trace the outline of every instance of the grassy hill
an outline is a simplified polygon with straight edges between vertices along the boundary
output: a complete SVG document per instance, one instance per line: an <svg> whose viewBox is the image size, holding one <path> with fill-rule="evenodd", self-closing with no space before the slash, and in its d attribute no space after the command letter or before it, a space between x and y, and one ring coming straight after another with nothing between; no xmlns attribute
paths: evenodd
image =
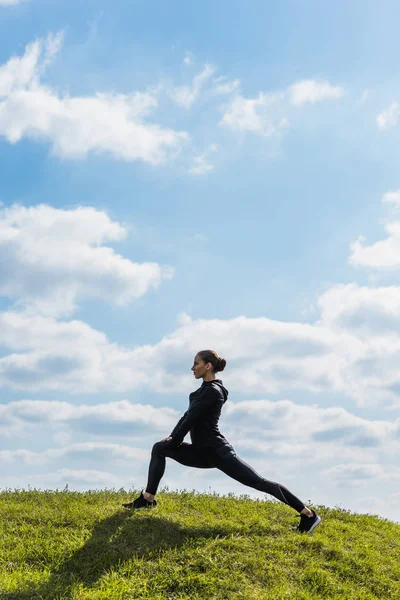
<svg viewBox="0 0 400 600"><path fill-rule="evenodd" d="M207 599L298 600L321 599L370 600L375 599L400 600L400 525L373 516L352 514L344 510L316 507L323 518L322 524L309 536L291 530L298 522L295 511L280 503L253 500L246 496L170 492L164 487L157 496L159 506L155 509L131 513L121 508L121 502L128 500L138 492L106 491L79 493L64 491L8 491L0 493L0 600L55 599L138 600Z"/></svg>

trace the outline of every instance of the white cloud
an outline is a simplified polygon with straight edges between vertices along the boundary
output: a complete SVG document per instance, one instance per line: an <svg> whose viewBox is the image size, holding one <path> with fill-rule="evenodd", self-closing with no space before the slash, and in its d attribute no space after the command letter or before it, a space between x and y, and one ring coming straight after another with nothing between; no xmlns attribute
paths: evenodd
<svg viewBox="0 0 400 600"><path fill-rule="evenodd" d="M386 468L381 463L361 464L354 463L352 464L338 464L326 471L326 477L329 479L333 478L337 481L339 485L350 486L348 485L355 486L365 485L371 480L373 480L375 485L379 482L386 482L391 480L400 481L400 468L392 465Z"/></svg>
<svg viewBox="0 0 400 600"><path fill-rule="evenodd" d="M198 156L194 158L194 166L190 168L188 172L193 175L202 175L213 171L215 167L209 162L204 154Z"/></svg>
<svg viewBox="0 0 400 600"><path fill-rule="evenodd" d="M391 203L395 205L396 207L400 207L400 189L397 190L392 192L388 192L384 194L382 201L385 203Z"/></svg>
<svg viewBox="0 0 400 600"><path fill-rule="evenodd" d="M187 51L186 50L183 61L186 66L188 66L192 64L193 60L193 54Z"/></svg>
<svg viewBox="0 0 400 600"><path fill-rule="evenodd" d="M251 132L267 137L282 134L289 124L288 116L290 109L290 105L302 105L306 103L314 103L331 98L340 98L347 92L342 88L333 86L328 82L320 82L312 80L304 80L289 86L287 90L270 93L259 92L258 97L254 98L245 98L238 92L224 109L224 115L219 124L236 131ZM226 89L226 93L234 91L232 89Z"/></svg>
<svg viewBox="0 0 400 600"><path fill-rule="evenodd" d="M332 330L341 330L349 332L357 332L357 337L385 336L391 331L400 329L400 286L373 287L359 286L354 283L349 284L333 286L319 297L318 304L321 311L320 323Z"/></svg>
<svg viewBox="0 0 400 600"><path fill-rule="evenodd" d="M371 94L371 90L367 89L365 90L364 90L360 97L359 102L361 104L365 104L366 100L367 101Z"/></svg>
<svg viewBox="0 0 400 600"><path fill-rule="evenodd" d="M173 88L170 92L171 97L177 104L189 109L197 99L201 90L215 71L214 66L206 65L204 69L197 75L193 79L191 86L184 85Z"/></svg>
<svg viewBox="0 0 400 600"><path fill-rule="evenodd" d="M213 83L215 84L214 93L221 95L227 95L232 93L237 90L240 86L240 80L236 79L237 80L230 80L225 76L221 76L213 79Z"/></svg>
<svg viewBox="0 0 400 600"><path fill-rule="evenodd" d="M96 489L100 490L113 488L120 489L124 482L121 478L110 472L103 471L92 469L68 469L66 468L46 473L37 473L33 474L30 472L24 476L22 486L21 483L21 478L15 475L11 475L3 478L4 483L3 488L14 489L26 489L30 487L34 489L51 490L64 490L67 486L69 491L86 491L89 489Z"/></svg>
<svg viewBox="0 0 400 600"><path fill-rule="evenodd" d="M62 488L68 485L69 489L85 489L92 488L101 489L114 487L118 487L119 479L113 473L90 469L69 469L65 468L51 473L47 473L43 475L34 475L28 477L28 482L38 483L42 487L48 486Z"/></svg>
<svg viewBox="0 0 400 600"><path fill-rule="evenodd" d="M370 267L376 269L394 270L400 268L400 222L391 222L384 227L387 235L387 239L376 242L370 245L364 245L365 239L362 235L351 245L351 254L349 260L350 263L356 266Z"/></svg>
<svg viewBox="0 0 400 600"><path fill-rule="evenodd" d="M355 497L353 502L357 505L357 512L365 514L377 514L385 518L391 518L399 523L400 523L400 515L398 511L400 500L400 493L391 493L387 494L383 497L379 497L375 495L377 492L376 486L371 495L365 495L364 490L361 496Z"/></svg>
<svg viewBox="0 0 400 600"><path fill-rule="evenodd" d="M328 99L335 99L343 97L346 93L343 87L333 86L327 81L318 81L310 79L306 80L300 81L290 86L288 90L290 95L291 103L295 105L301 105L307 103L313 103Z"/></svg>
<svg viewBox="0 0 400 600"><path fill-rule="evenodd" d="M82 460L95 460L102 463L107 462L124 461L147 462L149 458L149 451L143 449L119 444L98 442L87 442L75 444L61 448L50 448L41 452L36 452L29 450L22 449L14 450L0 450L0 464L13 464L21 462L27 465L43 465L63 459L84 461Z"/></svg>
<svg viewBox="0 0 400 600"><path fill-rule="evenodd" d="M112 342L102 333L79 321L57 321L55 316L72 309L79 295L104 296L109 300L124 301L146 291L153 281L150 269L138 287L137 272L130 262L109 252L101 253L103 241L121 239L125 229L100 212L62 211L46 207L23 209L14 207L4 212L1 231L4 260L0 269L2 288L24 300L27 308L0 313L0 326L3 355L0 359L0 381L3 386L23 390L62 390L74 393L92 392L112 389L118 392L144 387L164 394L192 388L193 380L190 373L191 360L200 347L214 347L228 359L227 381L232 390L273 394L294 390L345 394L361 405L372 405L378 401L389 406L399 404L400 384L397 365L400 359L400 313L400 292L397 286L377 288L360 287L355 284L331 287L319 299L320 317L312 324L279 322L266 318L249 318L242 316L230 319L192 320L188 315L180 319L178 328L153 345L124 347ZM111 272L104 266L104 262L112 264ZM62 244L68 239L68 253ZM235 377L229 382L230 372L235 372Z"/></svg>
<svg viewBox="0 0 400 600"><path fill-rule="evenodd" d="M72 314L79 297L95 297L122 304L145 294L149 289L157 287L162 280L173 275L171 267L161 267L155 263L135 263L115 253L113 249L103 244L123 240L127 233L127 229L109 218L106 213L90 207L80 207L73 210L64 210L45 205L26 207L15 205L10 208L0 208L0 249L3 260L0 266L0 295L6 296L15 301L17 305L48 315Z"/></svg>
<svg viewBox="0 0 400 600"><path fill-rule="evenodd" d="M390 105L390 107L380 113L377 117L377 123L379 128L383 130L388 128L393 127L397 124L400 113L400 107L398 103L395 102Z"/></svg>
<svg viewBox="0 0 400 600"><path fill-rule="evenodd" d="M207 243L211 240L208 237L203 234L197 233L196 234L189 236L187 236L184 238L186 242L194 242Z"/></svg>
<svg viewBox="0 0 400 600"><path fill-rule="evenodd" d="M395 220L391 220L385 224L385 231L387 235L386 239L378 241L368 246L365 243L365 238L361 236L351 244L351 254L348 261L353 265L388 271L392 271L400 268L400 221ZM400 190L385 193L381 201L386 204L393 204L396 210L400 207Z"/></svg>
<svg viewBox="0 0 400 600"><path fill-rule="evenodd" d="M193 320L187 315L181 316L177 329L154 345L123 347L109 341L104 334L79 321L60 322L48 317L5 311L0 317L3 347L10 348L11 353L0 358L0 384L11 388L30 391L61 390L76 394L108 390L119 392L143 387L163 394L192 389L193 379L190 370L192 358L201 347L215 347L220 354L226 356L229 364L223 378L231 392L276 394L292 390L299 391L341 393L363 405L373 405L378 401L382 406L399 405L400 387L398 364L400 357L400 317L396 297L400 292L384 288L379 291L352 286L334 286L320 298L321 319L314 324L288 323L262 318L239 317L227 320Z"/></svg>
<svg viewBox="0 0 400 600"><path fill-rule="evenodd" d="M79 430L94 435L109 435L116 434L124 436L142 435L144 431L164 431L169 428L173 428L181 414L179 411L166 407L158 407L137 403L132 403L126 400L115 402L93 405L77 405L70 402L30 400L13 401L0 407L1 422L2 427L15 429L20 431L29 426L37 428L39 424L50 424L54 427L63 425L63 432L67 424L71 429Z"/></svg>
<svg viewBox="0 0 400 600"><path fill-rule="evenodd" d="M1 314L2 343L14 352L0 359L0 381L3 386L29 391L58 390L80 393L108 390L119 392L143 387L164 394L193 388L193 378L190 371L192 358L201 347L215 347L221 355L226 355L228 366L224 379L232 391L276 394L292 390L306 390L312 392L338 392L353 398L361 405L372 405L377 402L389 405L399 403L400 385L397 366L400 359L400 341L391 333L395 322L400 323L397 315L392 314L379 295L367 306L356 288L343 305L342 314L337 300L335 313L329 307L336 302L326 295L321 302L323 319L313 325L274 321L267 318L238 317L230 320L193 320L186 314L176 330L155 344L128 348L111 343L104 334L79 321L58 322L50 318L11 312ZM376 332L371 332L374 316L376 327L381 320L387 327L378 343ZM352 291L345 290L348 297Z"/></svg>
<svg viewBox="0 0 400 600"><path fill-rule="evenodd" d="M180 149L184 141L188 139L188 134L146 123L145 118L157 105L157 100L152 94L136 92L129 95L113 93L103 94L99 93L94 96L78 97L62 96L48 86L41 83L40 78L45 68L61 47L62 36L49 36L45 42L39 40L27 46L24 56L20 58L12 58L4 65L0 66L0 134L13 144L25 137L50 141L55 153L66 158L82 158L91 152L108 152L124 160L131 161L139 159L154 164L161 163L174 156Z"/></svg>
<svg viewBox="0 0 400 600"><path fill-rule="evenodd" d="M219 125L241 132L252 132L267 137L278 135L288 126L288 122L286 118L275 118L273 108L283 96L280 95L270 94L264 94L260 92L258 98L252 99L247 99L239 95L235 96L229 104Z"/></svg>
<svg viewBox="0 0 400 600"><path fill-rule="evenodd" d="M108 389L116 392L139 387L152 382L158 391L166 383L160 373L155 373L148 354L151 348L141 347L132 349L121 347L109 341L104 334L79 321L59 322L52 318L18 312L4 312L0 314L2 338L2 345L10 348L14 352L0 358L0 385L22 390L38 391L44 389L63 390L73 393L93 392ZM176 386L175 378L165 386L164 391ZM176 381L182 381L177 376Z"/></svg>
<svg viewBox="0 0 400 600"><path fill-rule="evenodd" d="M247 437L250 449L252 443L263 440L273 454L290 455L294 452L309 453L310 444L315 446L313 453L308 455L311 460L320 461L327 459L321 455L324 447L329 447L332 442L336 445L350 448L353 453L360 447L365 455L370 448L375 455L378 448L387 444L400 446L398 434L400 419L396 423L386 420L374 421L359 417L340 407L321 408L317 405L300 405L288 400L275 401L267 400L250 400L236 403L230 401L225 405L225 418L229 428L235 428L234 438L241 434ZM259 448L261 452L267 449Z"/></svg>
<svg viewBox="0 0 400 600"><path fill-rule="evenodd" d="M218 150L218 146L212 143L205 152L193 158L194 165L190 168L188 172L193 175L202 175L210 172L214 170L214 165L209 162L209 158L210 153L214 153Z"/></svg>
<svg viewBox="0 0 400 600"><path fill-rule="evenodd" d="M342 408L322 408L317 405L300 405L291 401L251 400L236 402L229 400L224 406L220 427L237 449L255 455L265 453L278 460L302 457L316 465L336 464L337 454L332 455L332 444L334 444L342 460L357 461L363 464L385 457L396 456L400 449L400 420L370 420L357 416ZM149 447L156 440L168 435L187 406L182 406L180 411L148 405L136 404L125 401L94 405L83 405L54 401L38 401L27 400L12 402L0 408L1 420L4 428L11 428L24 434L25 440L33 432L44 432L50 427L55 433L59 429L72 435L82 434L87 438L127 438L146 443L146 448L141 448L100 441L87 441L38 452L22 449L0 451L0 460L6 463L21 461L27 464L43 464L64 458L97 460L101 462L136 459L143 462L148 459Z"/></svg>
<svg viewBox="0 0 400 600"><path fill-rule="evenodd" d="M23 2L30 1L28 0L0 0L0 7L3 6L15 6Z"/></svg>
<svg viewBox="0 0 400 600"><path fill-rule="evenodd" d="M61 430L62 431L57 431L52 434L52 438L54 442L55 442L60 446L64 446L70 443L71 441L71 433Z"/></svg>

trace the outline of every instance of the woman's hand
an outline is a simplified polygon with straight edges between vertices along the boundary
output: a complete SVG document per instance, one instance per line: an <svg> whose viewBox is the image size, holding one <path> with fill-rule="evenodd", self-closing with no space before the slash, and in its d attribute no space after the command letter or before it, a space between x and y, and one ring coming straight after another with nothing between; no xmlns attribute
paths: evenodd
<svg viewBox="0 0 400 600"><path fill-rule="evenodd" d="M160 441L165 442L172 440L172 437L170 436L166 438Z"/></svg>

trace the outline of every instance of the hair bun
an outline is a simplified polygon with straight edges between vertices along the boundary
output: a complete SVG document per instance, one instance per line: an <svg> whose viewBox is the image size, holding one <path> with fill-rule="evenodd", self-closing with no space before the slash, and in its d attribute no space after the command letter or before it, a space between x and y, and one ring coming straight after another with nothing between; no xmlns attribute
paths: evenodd
<svg viewBox="0 0 400 600"><path fill-rule="evenodd" d="M206 363L211 363L215 373L218 372L223 371L226 365L226 360L218 356L214 350L203 350L199 352L198 351L197 356Z"/></svg>
<svg viewBox="0 0 400 600"><path fill-rule="evenodd" d="M223 371L226 365L226 360L223 358L219 357L218 362L218 371L221 372Z"/></svg>

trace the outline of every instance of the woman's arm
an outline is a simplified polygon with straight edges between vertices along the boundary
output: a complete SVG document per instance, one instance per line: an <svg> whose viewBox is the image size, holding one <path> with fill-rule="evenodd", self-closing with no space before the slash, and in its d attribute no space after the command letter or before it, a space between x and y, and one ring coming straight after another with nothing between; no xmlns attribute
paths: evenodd
<svg viewBox="0 0 400 600"><path fill-rule="evenodd" d="M175 433L179 428L181 424L187 415L188 413L188 411L186 411L183 416L182 416L173 430L170 435L170 436L174 436Z"/></svg>
<svg viewBox="0 0 400 600"><path fill-rule="evenodd" d="M175 427L171 433L168 437L161 440L162 442L171 441L173 436L175 432L179 427L185 418L188 412L187 410L182 417L180 419Z"/></svg>
<svg viewBox="0 0 400 600"><path fill-rule="evenodd" d="M209 409L212 403L219 397L217 392L211 388L208 388L207 392L203 393L198 399L194 400L171 434L172 440L170 441L171 447L177 447L182 443L184 438L196 422L202 419L204 415Z"/></svg>

